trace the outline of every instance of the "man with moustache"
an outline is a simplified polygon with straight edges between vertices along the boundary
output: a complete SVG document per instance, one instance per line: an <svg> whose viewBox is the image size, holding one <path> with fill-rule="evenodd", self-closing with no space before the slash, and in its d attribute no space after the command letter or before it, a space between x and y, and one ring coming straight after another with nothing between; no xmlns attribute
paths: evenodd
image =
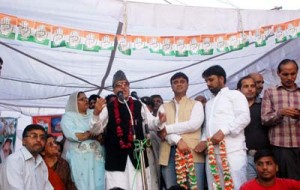
<svg viewBox="0 0 300 190"><path fill-rule="evenodd" d="M191 99L187 97L187 92L189 84L189 79L185 73L177 72L171 77L170 82L174 97L170 102L165 103L159 108L158 113L160 115L166 117L166 123L163 124L161 131L158 133L162 141L160 145L159 164L161 165L163 178L166 184L166 188L169 189L179 184L182 186L186 185L188 189L193 189L204 190L204 155L196 152L193 150L200 140L201 132L201 127L204 117L203 105L199 102ZM195 170L195 181L190 181L188 185L184 183L180 184L180 179L182 173L178 165L179 161L176 161L176 157L186 161L186 157L190 154L192 158L190 165L192 165ZM185 165L180 167L186 167Z"/></svg>
<svg viewBox="0 0 300 190"><path fill-rule="evenodd" d="M206 158L207 167L206 170L209 190L211 190L219 186L219 188L225 189L225 186L234 186L234 190L238 190L243 183L247 181L246 174L247 160L245 143L244 128L250 123L250 116L248 103L244 95L240 92L236 90L230 90L225 86L226 82L226 72L221 66L216 65L210 67L203 72L202 76L205 80L208 88L214 96L206 103L205 110L205 127L202 134L201 140L195 149L198 152L203 152L207 147L207 140L210 144L209 150L212 149L208 154ZM229 166L224 166L224 162L220 160L225 156L222 154L224 143L225 145L225 154ZM224 183L228 178L231 182L229 183ZM212 163L210 158L214 158L215 162ZM213 171L215 166L217 168L218 172ZM219 183L217 180L221 179Z"/></svg>
<svg viewBox="0 0 300 190"><path fill-rule="evenodd" d="M48 179L48 172L47 167L43 159L40 154L44 148L46 140L46 133L43 127L39 125L35 124L31 124L26 127L23 132L23 138L22 142L24 146L19 150L7 157L6 161L1 168L2 177L1 181L2 185L0 189L11 190L42 190L54 190L50 183Z"/></svg>
<svg viewBox="0 0 300 190"><path fill-rule="evenodd" d="M300 180L300 110L300 87L295 83L298 72L298 66L295 60L285 59L278 64L277 73L281 81L280 85L265 90L262 103L262 122L270 127L269 130L269 137L271 145L278 163L279 168L278 177Z"/></svg>
<svg viewBox="0 0 300 190"><path fill-rule="evenodd" d="M276 173L278 172L278 166L276 162L276 160L272 151L268 150L259 150L254 156L254 163L255 161L256 168L258 175L256 179L253 179L243 184L240 190L294 190L299 190L300 186L300 181L289 179L280 178L276 177Z"/></svg>
<svg viewBox="0 0 300 190"><path fill-rule="evenodd" d="M110 103L108 103L106 107L103 108L103 102L106 102L104 98L97 99L94 110L94 116L91 122L98 126L94 129L102 132L105 128L105 140L104 145L106 150L105 161L106 183L106 189L118 188L127 189L143 189L143 185L147 185L149 190L151 188L150 183L151 185L150 173L146 151L144 150L144 157L145 163L147 184L143 184L140 166L141 168L140 157L135 150L137 148L134 141L137 140L141 141L145 140L143 121L147 117L149 128L155 130L156 126L160 124L159 119L154 118L147 109L142 109L142 104L138 101L129 96L130 92L130 84L123 71L119 70L114 75L112 85L114 94L118 97Z"/></svg>

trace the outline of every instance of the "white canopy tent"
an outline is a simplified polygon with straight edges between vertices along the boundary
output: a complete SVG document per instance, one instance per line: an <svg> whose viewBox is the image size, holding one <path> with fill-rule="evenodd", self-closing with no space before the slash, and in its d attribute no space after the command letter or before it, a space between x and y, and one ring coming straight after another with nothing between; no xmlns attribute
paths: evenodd
<svg viewBox="0 0 300 190"><path fill-rule="evenodd" d="M251 72L261 72L265 77L266 87L279 83L276 73L277 64L284 58L294 59L300 63L300 56L299 52L300 42L299 38L282 43L276 44L273 35L268 40L266 46L257 48L253 44L241 50L224 53L215 53L211 55L193 55L186 57L165 56L150 53L148 49L134 51L130 56L124 55L117 50L114 55L111 51L87 52L62 48L52 48L33 43L0 38L0 56L4 61L0 79L0 106L1 116L11 115L11 111L16 111L26 115L41 115L62 113L69 95L75 91L85 91L89 95L99 93L103 97L111 93L112 76L119 69L123 70L131 83L131 90L137 92L140 97L159 93L167 101L173 97L169 79L176 72L180 71L185 73L189 76L190 82L188 97L194 97L200 94L211 96L201 75L202 71L212 65L218 64L225 68L228 76L228 84L229 88L235 88L237 80L241 77ZM162 4L152 4L111 0L82 0L78 1L68 0L61 1L57 0L48 1L44 0L2 0L0 6L0 13L7 14L53 25L74 28L85 31L115 34L120 22L124 23L122 32L129 35L152 36L187 36L207 34L233 33L239 31L253 30L264 26L283 23L291 20L300 18L300 10L253 10L212 8Z"/></svg>

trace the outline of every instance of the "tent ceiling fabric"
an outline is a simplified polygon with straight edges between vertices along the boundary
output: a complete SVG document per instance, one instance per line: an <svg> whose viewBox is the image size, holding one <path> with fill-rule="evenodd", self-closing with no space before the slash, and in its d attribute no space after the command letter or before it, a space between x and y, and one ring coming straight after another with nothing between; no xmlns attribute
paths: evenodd
<svg viewBox="0 0 300 190"><path fill-rule="evenodd" d="M54 25L75 28L81 30L115 34L120 20L127 24L123 32L132 35L154 35L166 36L212 34L235 32L242 29L246 30L255 29L265 25L282 23L293 19L300 18L300 11L277 11L243 10L181 6L136 3L113 0L82 0L78 1L66 0L39 1L33 0L2 0L0 6L0 13L8 14ZM64 108L69 94L75 91L86 91L88 96L98 92L102 80L106 72L111 53L110 51L101 51L97 53L72 50L64 48L51 48L32 43L13 40L0 39L0 56L4 61L0 79L0 110L20 110L24 108ZM124 71L131 82L131 90L137 92L139 96L161 94L166 101L173 97L169 79L176 71L182 71L190 77L190 85L187 96L194 97L199 94L210 95L201 76L202 72L211 65L219 64L225 68L228 76L228 85L233 89L238 79L250 72L262 72L266 80L266 87L277 83L276 69L279 62L286 57L300 61L300 38L280 44L275 44L274 37L270 37L265 47L256 48L252 45L242 50L223 54L216 54L209 56L169 57L150 53L148 49L134 51L131 56L126 56L117 51L113 64L101 95L103 97L111 93L111 84L113 74L120 69ZM10 47L36 58L36 60L15 51ZM45 65L37 60L45 61ZM123 17L125 9L127 15Z"/></svg>

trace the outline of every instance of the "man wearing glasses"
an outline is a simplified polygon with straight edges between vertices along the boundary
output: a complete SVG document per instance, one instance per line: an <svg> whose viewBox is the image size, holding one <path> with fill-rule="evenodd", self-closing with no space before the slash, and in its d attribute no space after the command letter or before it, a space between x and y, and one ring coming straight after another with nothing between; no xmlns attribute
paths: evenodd
<svg viewBox="0 0 300 190"><path fill-rule="evenodd" d="M22 141L23 147L14 153L7 157L6 161L1 168L1 174L0 189L10 190L14 189L33 190L53 190L53 188L48 180L48 172L47 167L40 154L40 152L44 149L46 138L46 133L43 127L36 124L32 124L27 126L24 130L22 135L23 139Z"/></svg>
<svg viewBox="0 0 300 190"><path fill-rule="evenodd" d="M151 182L150 177L150 171L148 167L148 160L144 149L144 164L140 163L141 157L138 153L139 147L134 143L141 142L145 139L143 128L144 117L148 119L149 129L155 129L159 122L157 118L156 120L146 108L146 110L142 109L142 104L138 101L133 99L130 95L130 84L123 71L119 70L114 75L112 85L114 94L118 96L116 99L103 108L102 100L98 98L95 105L94 116L91 123L96 123L98 126L90 130L91 133L98 130L102 131L105 130L105 139L104 145L106 150L105 163L106 189L120 188L125 189L142 189L148 185L148 189L155 189L154 187L150 187ZM145 164L145 174L144 176L139 168ZM143 180L145 176L147 180Z"/></svg>

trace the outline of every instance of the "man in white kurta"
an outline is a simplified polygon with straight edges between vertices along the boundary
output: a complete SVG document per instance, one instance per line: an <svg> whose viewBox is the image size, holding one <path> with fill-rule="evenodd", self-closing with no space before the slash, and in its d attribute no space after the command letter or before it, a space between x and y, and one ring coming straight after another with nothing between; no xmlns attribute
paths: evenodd
<svg viewBox="0 0 300 190"><path fill-rule="evenodd" d="M226 80L226 74L223 68L217 65L209 68L203 72L202 76L205 80L209 89L214 95L207 103L205 108L206 120L204 131L201 140L196 149L198 152L204 151L206 147L205 141L210 137L213 144L214 144L216 160L217 160L217 165L219 169L219 175L221 180L221 184L224 189L223 174L223 170L220 158L219 149L219 142L223 140L225 141L227 156L231 174L233 181L235 190L238 190L243 183L247 181L246 174L247 159L246 152L244 129L250 121L250 115L247 100L243 94L236 90L230 90L225 86ZM207 174L209 190L213 190L214 179L209 168L207 163ZM208 164L208 156L207 158L207 162Z"/></svg>
<svg viewBox="0 0 300 190"><path fill-rule="evenodd" d="M155 130L160 123L159 119L152 116L148 109L142 109L142 104L138 101L129 96L130 92L130 84L123 71L118 71L114 74L113 81L113 89L118 98L105 106L105 100L102 98L98 98L95 105L94 116L90 123L92 127L90 131L92 133L98 133L105 130L105 140L104 145L106 149L105 164L106 189L110 189L117 188L137 190L146 188L151 189L151 180L149 167L147 167L148 162L145 150L144 153L144 164L141 164L141 155L135 155L135 153L139 153L137 148L136 141L141 142L145 140L144 127L144 120L147 118L150 130ZM145 175L142 175L141 168L140 170L141 165L145 165ZM130 135L135 134L135 145Z"/></svg>

